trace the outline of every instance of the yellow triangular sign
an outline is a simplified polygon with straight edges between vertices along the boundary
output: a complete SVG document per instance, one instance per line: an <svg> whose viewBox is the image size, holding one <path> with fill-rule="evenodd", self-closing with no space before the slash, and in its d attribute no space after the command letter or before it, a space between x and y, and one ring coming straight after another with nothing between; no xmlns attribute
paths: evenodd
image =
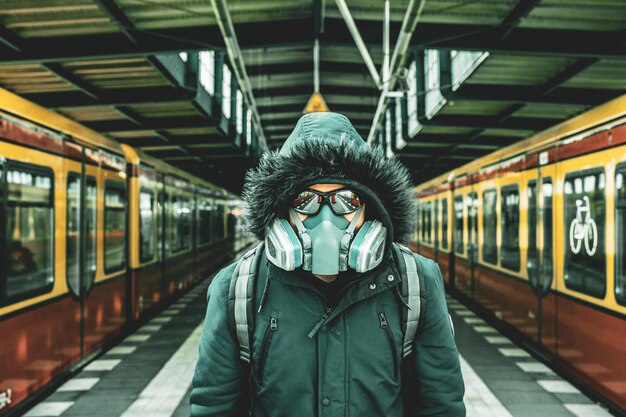
<svg viewBox="0 0 626 417"><path fill-rule="evenodd" d="M302 113L305 114L315 112L328 112L329 109L325 101L322 96L319 92L314 92L311 96L306 105Z"/></svg>

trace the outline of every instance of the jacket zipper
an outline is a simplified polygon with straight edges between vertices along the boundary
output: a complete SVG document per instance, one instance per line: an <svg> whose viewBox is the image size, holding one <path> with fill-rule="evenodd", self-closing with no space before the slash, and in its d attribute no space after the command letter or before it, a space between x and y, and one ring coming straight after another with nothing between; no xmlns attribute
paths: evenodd
<svg viewBox="0 0 626 417"><path fill-rule="evenodd" d="M259 384L262 384L263 380L264 368L264 364L267 354L270 342L273 335L277 329L277 318L271 316L269 325L266 329L262 342L258 365L258 376Z"/></svg>
<svg viewBox="0 0 626 417"><path fill-rule="evenodd" d="M385 315L382 311L379 314L380 327L385 331L391 350L393 361L393 369L394 381L397 381L398 375L397 350L393 336L390 328L389 328L387 320Z"/></svg>

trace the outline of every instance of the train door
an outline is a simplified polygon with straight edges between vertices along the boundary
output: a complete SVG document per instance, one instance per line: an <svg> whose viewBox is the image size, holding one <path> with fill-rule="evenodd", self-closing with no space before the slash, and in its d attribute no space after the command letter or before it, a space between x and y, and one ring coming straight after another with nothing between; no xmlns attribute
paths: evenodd
<svg viewBox="0 0 626 417"><path fill-rule="evenodd" d="M90 292L95 282L97 269L98 192L97 181L99 167L85 163L85 155L88 150L83 146L81 152L83 157L81 162L66 160L67 174L66 191L66 279L68 288L78 302L80 311L79 318L80 345L79 347L81 357L85 352L86 339L89 335L90 329L86 319Z"/></svg>
<svg viewBox="0 0 626 417"><path fill-rule="evenodd" d="M476 191L474 191L474 186L472 183L471 191L468 193L466 201L467 209L467 214L468 222L467 220L468 234L468 260L470 267L470 293L472 297L474 296L475 282L475 271L477 263L478 247L478 195Z"/></svg>
<svg viewBox="0 0 626 417"><path fill-rule="evenodd" d="M537 307L536 312L537 334L537 342L554 353L556 345L556 297L549 291L552 287L554 274L553 259L554 236L553 232L554 218L553 204L554 192L554 181L556 170L554 165L541 164L542 160L547 160L547 153L542 153L539 157L539 163L537 171L537 177L529 180L527 185L528 211L527 215L528 231L527 268L530 284L536 297Z"/></svg>
<svg viewBox="0 0 626 417"><path fill-rule="evenodd" d="M439 261L439 217L440 213L439 206L439 200L435 198L434 203L434 209L433 213L434 217L434 256L436 261Z"/></svg>
<svg viewBox="0 0 626 417"><path fill-rule="evenodd" d="M158 188L156 209L157 221L157 242L158 260L160 268L161 294L161 298L167 295L167 285L165 281L165 265L167 250L167 233L166 198L164 175L158 173L157 178L157 190Z"/></svg>

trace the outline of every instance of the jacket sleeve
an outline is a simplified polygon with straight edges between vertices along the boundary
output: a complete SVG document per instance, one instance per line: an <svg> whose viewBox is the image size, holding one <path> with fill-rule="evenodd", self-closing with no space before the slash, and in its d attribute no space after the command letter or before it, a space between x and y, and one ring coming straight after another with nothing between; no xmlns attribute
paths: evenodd
<svg viewBox="0 0 626 417"><path fill-rule="evenodd" d="M414 353L406 365L410 364L407 374L406 388L411 392L405 392L405 407L407 411L407 416L415 417L419 416L456 417L466 416L465 406L463 401L464 391L464 384L460 367L459 355L455 344L452 326L445 299L442 276L439 266L433 261L422 258L417 261L421 262L424 279L424 307L414 344Z"/></svg>
<svg viewBox="0 0 626 417"><path fill-rule="evenodd" d="M228 293L230 280L236 264L232 264L219 272L209 287L207 296L208 302L206 314L199 347L199 355L192 382L192 389L190 398L191 408L190 417L239 416L247 415L247 403L246 399L248 394L247 369L239 358L239 344L229 327L228 316Z"/></svg>

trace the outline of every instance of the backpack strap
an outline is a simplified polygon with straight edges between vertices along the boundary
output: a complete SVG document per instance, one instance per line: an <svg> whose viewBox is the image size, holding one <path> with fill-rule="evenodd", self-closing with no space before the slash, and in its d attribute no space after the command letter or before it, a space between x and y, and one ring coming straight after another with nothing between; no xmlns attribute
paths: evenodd
<svg viewBox="0 0 626 417"><path fill-rule="evenodd" d="M402 327L403 333L403 356L405 358L413 352L413 343L418 329L422 306L421 297L421 293L423 286L423 282L418 271L418 263L412 252L406 247L395 242L393 246L397 264L403 279L401 279L400 288L402 296L406 303L406 308L403 309Z"/></svg>
<svg viewBox="0 0 626 417"><path fill-rule="evenodd" d="M260 242L256 247L248 251L239 259L230 282L228 307L231 325L235 329L235 333L239 342L240 350L240 359L247 363L250 363L251 351L251 339L254 329L254 320L253 305L255 281L259 261L263 253L263 248L264 242Z"/></svg>

